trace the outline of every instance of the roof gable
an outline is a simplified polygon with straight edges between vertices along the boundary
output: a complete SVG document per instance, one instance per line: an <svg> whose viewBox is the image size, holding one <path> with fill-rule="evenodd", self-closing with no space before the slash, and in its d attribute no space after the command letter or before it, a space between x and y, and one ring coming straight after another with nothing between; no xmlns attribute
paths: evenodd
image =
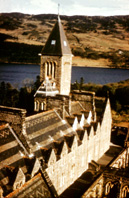
<svg viewBox="0 0 129 198"><path fill-rule="evenodd" d="M68 152L68 148L66 142L64 140L63 149L62 147L61 157L65 156Z"/></svg>
<svg viewBox="0 0 129 198"><path fill-rule="evenodd" d="M56 156L53 148L51 151L51 152L48 162L48 166L49 166L53 165L56 161Z"/></svg>
<svg viewBox="0 0 129 198"><path fill-rule="evenodd" d="M65 55L72 55L71 50L68 43L67 38L66 38L64 30L62 25L61 22L60 18L58 16L58 19L53 28L44 47L42 51L42 55L53 55L51 56L58 55L60 56Z"/></svg>
<svg viewBox="0 0 129 198"><path fill-rule="evenodd" d="M26 179L24 174L21 168L19 168L18 172L17 172L15 180L13 186L13 190L15 190L25 183L25 181Z"/></svg>
<svg viewBox="0 0 129 198"><path fill-rule="evenodd" d="M36 159L34 163L33 168L31 173L31 177L32 177L39 171L40 167L40 163L38 159Z"/></svg>
<svg viewBox="0 0 129 198"><path fill-rule="evenodd" d="M73 141L71 149L71 151L75 151L75 150L78 146L78 142L77 137L75 134Z"/></svg>

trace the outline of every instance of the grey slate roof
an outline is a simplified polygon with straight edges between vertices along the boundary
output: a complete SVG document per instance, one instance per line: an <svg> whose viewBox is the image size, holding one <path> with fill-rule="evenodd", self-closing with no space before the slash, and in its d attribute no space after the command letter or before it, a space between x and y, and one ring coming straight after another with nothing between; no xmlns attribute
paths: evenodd
<svg viewBox="0 0 129 198"><path fill-rule="evenodd" d="M62 136L60 132L61 130L64 134L65 135L70 134L73 132L71 127L67 124L69 123L64 122L54 110L50 110L50 111L45 112L26 118L26 130L28 138L32 146L31 146L34 153L37 149L37 147L36 143L37 143L42 147L46 147L46 148L51 146L51 144L54 140L57 141L62 139Z"/></svg>
<svg viewBox="0 0 129 198"><path fill-rule="evenodd" d="M15 178L17 173L17 167L20 167L25 174L27 172L23 157L21 156L20 151L23 153L24 153L23 149L21 147L18 142L16 138L10 129L9 124L3 124L5 125L0 125L0 184L3 189L4 187L4 192L5 194L12 190L12 185L10 188L10 182L14 181ZM11 189L8 189L9 188Z"/></svg>
<svg viewBox="0 0 129 198"><path fill-rule="evenodd" d="M1 169L5 166L6 166L10 165L15 167L21 164L22 158L19 152L20 151L24 153L23 149L22 149L14 136L10 130L9 125L10 124L7 124L0 126L0 163L1 161L0 165L0 169Z"/></svg>
<svg viewBox="0 0 129 198"><path fill-rule="evenodd" d="M71 50L68 43L67 38L66 38L64 30L59 17L58 15L58 19L54 26L52 31L51 32L49 37L41 53L42 53L42 55L60 56L65 55L72 55Z"/></svg>

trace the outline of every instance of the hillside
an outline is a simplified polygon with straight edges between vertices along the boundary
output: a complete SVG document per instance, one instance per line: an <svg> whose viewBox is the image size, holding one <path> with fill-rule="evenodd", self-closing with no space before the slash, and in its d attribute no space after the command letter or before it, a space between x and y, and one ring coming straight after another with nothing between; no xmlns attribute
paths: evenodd
<svg viewBox="0 0 129 198"><path fill-rule="evenodd" d="M74 56L73 61L73 65L86 66L106 66L124 68L129 68L129 16L120 16L102 17L96 16L92 17L84 16L60 16L68 39ZM57 15L48 14L36 15L30 15L18 13L1 13L0 16L0 62L6 62L29 63L39 63L38 53L40 53L42 48L43 47L54 24L57 19Z"/></svg>

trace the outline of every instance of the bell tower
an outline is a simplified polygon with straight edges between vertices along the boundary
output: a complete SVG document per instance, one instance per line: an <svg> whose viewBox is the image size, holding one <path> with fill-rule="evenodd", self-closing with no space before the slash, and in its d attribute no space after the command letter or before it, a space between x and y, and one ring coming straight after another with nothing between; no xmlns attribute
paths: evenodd
<svg viewBox="0 0 129 198"><path fill-rule="evenodd" d="M41 85L40 86L36 92L34 96L34 111L45 111L51 109L56 108L60 109L60 113L61 117L64 117L65 111L66 108L68 113L69 111L70 113L70 91L71 81L72 59L72 54L63 28L61 22L60 18L58 15L58 19L53 28L43 49L42 50L41 55L40 76Z"/></svg>
<svg viewBox="0 0 129 198"><path fill-rule="evenodd" d="M65 33L61 23L60 17L58 15L58 19L53 28L43 49L41 53L41 57L40 76L41 82L48 78L54 81L57 89L58 90L60 95L64 95L68 96L70 92L71 79L72 59L72 55L71 50L69 46L69 44L65 35Z"/></svg>

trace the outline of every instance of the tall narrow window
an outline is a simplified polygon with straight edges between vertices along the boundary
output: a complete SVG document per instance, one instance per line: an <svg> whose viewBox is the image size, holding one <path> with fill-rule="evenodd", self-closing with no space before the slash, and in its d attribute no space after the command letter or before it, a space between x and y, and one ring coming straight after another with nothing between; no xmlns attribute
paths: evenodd
<svg viewBox="0 0 129 198"><path fill-rule="evenodd" d="M34 105L34 109L36 112L37 108L37 102L35 100Z"/></svg>
<svg viewBox="0 0 129 198"><path fill-rule="evenodd" d="M42 101L41 106L41 110L44 110L44 105Z"/></svg>
<svg viewBox="0 0 129 198"><path fill-rule="evenodd" d="M50 72L49 74L52 78L52 62L50 62Z"/></svg>
<svg viewBox="0 0 129 198"><path fill-rule="evenodd" d="M47 74L47 65L48 65L46 61L44 64L44 74L46 80Z"/></svg>
<svg viewBox="0 0 129 198"><path fill-rule="evenodd" d="M47 61L47 76L49 76L49 63Z"/></svg>

